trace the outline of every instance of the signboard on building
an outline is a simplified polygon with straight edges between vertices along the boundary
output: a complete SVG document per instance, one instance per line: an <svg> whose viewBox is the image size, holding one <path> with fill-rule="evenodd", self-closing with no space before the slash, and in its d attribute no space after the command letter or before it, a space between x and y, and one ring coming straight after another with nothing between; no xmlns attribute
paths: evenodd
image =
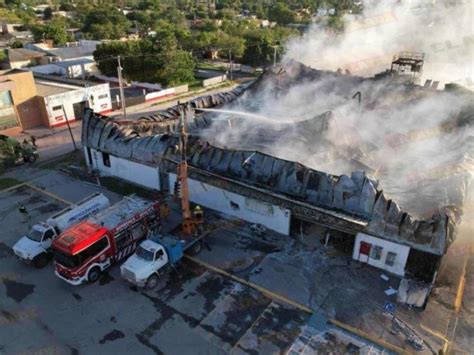
<svg viewBox="0 0 474 355"><path fill-rule="evenodd" d="M69 121L74 121L82 118L82 112L85 107L89 107L98 113L110 112L112 108L110 97L110 91L109 84L107 83L82 88L44 97L44 100L50 126L58 126L66 123L66 116Z"/></svg>

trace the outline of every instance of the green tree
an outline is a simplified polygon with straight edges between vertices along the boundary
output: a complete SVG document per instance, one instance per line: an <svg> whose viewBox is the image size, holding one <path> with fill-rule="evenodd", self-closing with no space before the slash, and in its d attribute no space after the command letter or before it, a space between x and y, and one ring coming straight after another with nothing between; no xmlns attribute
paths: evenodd
<svg viewBox="0 0 474 355"><path fill-rule="evenodd" d="M327 26L331 29L336 32L343 32L345 27L344 21L343 20L341 16L337 14L336 14L328 17L327 22Z"/></svg>
<svg viewBox="0 0 474 355"><path fill-rule="evenodd" d="M44 9L43 15L43 19L46 20L50 20L53 16L53 11L51 7L48 7Z"/></svg>
<svg viewBox="0 0 474 355"><path fill-rule="evenodd" d="M93 8L85 15L84 21L83 32L93 39L99 40L102 39L118 39L125 36L130 26L130 23L124 15L116 7L102 6L101 7Z"/></svg>
<svg viewBox="0 0 474 355"><path fill-rule="evenodd" d="M30 27L35 41L40 42L46 39L53 40L55 45L63 45L71 39L67 33L65 29L65 22L61 19L56 19L56 18L49 22L50 23L33 25Z"/></svg>
<svg viewBox="0 0 474 355"><path fill-rule="evenodd" d="M125 79L149 82L155 82L170 86L189 82L194 80L194 74L195 62L190 53L179 49L176 37L172 31L162 30L157 35L155 39L149 38L137 41L118 42L104 43L98 46L94 53L94 57L98 62L98 66L102 73L106 75L115 75L117 66L116 56L119 55L123 56L122 65Z"/></svg>
<svg viewBox="0 0 474 355"><path fill-rule="evenodd" d="M70 11L74 11L75 9L74 5L72 3L65 1L61 1L59 9L61 10L59 11L65 11L69 12Z"/></svg>
<svg viewBox="0 0 474 355"><path fill-rule="evenodd" d="M272 38L268 32L260 31L259 32L249 33L245 36L246 46L243 56L242 61L245 64L256 66L262 65L266 64L271 63L274 49L272 48L273 42Z"/></svg>
<svg viewBox="0 0 474 355"><path fill-rule="evenodd" d="M21 21L20 17L14 12L8 9L4 8L0 8L0 18L5 21L9 23L17 23Z"/></svg>
<svg viewBox="0 0 474 355"><path fill-rule="evenodd" d="M23 44L20 40L16 40L9 46L12 48L23 48Z"/></svg>
<svg viewBox="0 0 474 355"><path fill-rule="evenodd" d="M278 3L278 4L271 7L268 12L269 19L276 22L281 25L286 25L290 23L294 23L296 19L296 15L295 12L290 9L286 4L282 3Z"/></svg>
<svg viewBox="0 0 474 355"><path fill-rule="evenodd" d="M244 35L245 41L245 50L242 59L242 63L254 66L264 65L272 63L275 49L274 46L278 46L280 51L283 43L291 37L298 35L298 31L284 27L276 26L273 28L261 29L257 31L249 31Z"/></svg>

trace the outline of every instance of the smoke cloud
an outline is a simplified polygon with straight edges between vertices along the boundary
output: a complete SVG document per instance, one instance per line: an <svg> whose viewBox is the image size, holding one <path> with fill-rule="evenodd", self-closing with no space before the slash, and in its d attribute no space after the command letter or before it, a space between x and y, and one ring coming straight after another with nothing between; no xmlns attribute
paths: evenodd
<svg viewBox="0 0 474 355"><path fill-rule="evenodd" d="M474 87L474 60L473 51L474 43L473 0L365 0L363 15L345 15L344 20L346 30L342 35L336 36L324 30L319 25L315 25L301 38L290 42L286 49L286 58L292 58L314 68L334 70L338 68L347 69L358 75L373 75L385 69L391 61L393 54L403 51L425 52L425 64L422 80L428 79L439 80L442 84L448 82L457 82L463 85Z"/></svg>
<svg viewBox="0 0 474 355"><path fill-rule="evenodd" d="M446 92L412 85L395 84L390 78L376 80L328 72L341 68L355 74L370 76L389 68L393 54L406 50L425 52L424 78L446 82L457 81L468 87L473 77L473 28L472 17L473 1L417 2L389 1L364 2L364 15L345 17L346 32L336 37L315 25L304 36L289 43L282 64L272 69L254 89L226 108L232 112L213 114L215 122L205 135L212 143L230 148L256 150L285 159L297 161L314 169L338 175L351 173L356 170L365 170L367 174L380 182L379 187L404 210L419 218L429 217L436 209L447 206L468 207L465 203L469 193L474 170L474 139L472 95ZM297 62L302 63L318 70L311 70Z"/></svg>

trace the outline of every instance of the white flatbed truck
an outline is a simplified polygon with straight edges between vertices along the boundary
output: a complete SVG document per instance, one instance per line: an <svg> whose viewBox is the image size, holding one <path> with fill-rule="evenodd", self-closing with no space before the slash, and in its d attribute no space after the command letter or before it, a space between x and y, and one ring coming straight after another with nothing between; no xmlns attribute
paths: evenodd
<svg viewBox="0 0 474 355"><path fill-rule="evenodd" d="M191 255L196 255L201 251L203 244L203 238L209 233L205 233L200 236L187 240L180 239L174 235L169 234L163 236L156 234L145 240L140 244L134 254L129 257L125 263L121 265L121 274L124 279L138 287L149 289L154 289L158 284L160 273L164 271L167 267L176 265L183 257L185 251Z"/></svg>
<svg viewBox="0 0 474 355"><path fill-rule="evenodd" d="M108 198L101 193L94 193L74 205L69 206L50 217L46 222L41 222L33 225L29 232L18 240L13 247L14 254L22 261L33 264L35 267L40 268L46 266L51 258L51 247L52 241L60 235L60 233L83 220L110 206L110 202Z"/></svg>

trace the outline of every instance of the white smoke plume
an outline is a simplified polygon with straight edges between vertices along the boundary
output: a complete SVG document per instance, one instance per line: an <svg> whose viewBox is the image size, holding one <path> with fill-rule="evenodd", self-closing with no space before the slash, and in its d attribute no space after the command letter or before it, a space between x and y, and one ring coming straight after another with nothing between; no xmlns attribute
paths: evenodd
<svg viewBox="0 0 474 355"><path fill-rule="evenodd" d="M352 74L370 76L389 68L393 54L406 50L425 53L424 77L443 82L456 82L468 86L473 77L473 1L425 1L411 2L384 0L365 3L363 16L345 18L347 32L336 37L315 25L302 37L289 43L286 50L287 56L259 86L257 90L246 94L227 109L258 115L252 118L233 115L239 119L226 125L216 125L206 134L210 140L230 148L255 149L286 159L297 161L314 169L338 175L362 169L380 182L380 187L406 211L420 218L429 217L435 209L450 205L462 207L469 193L469 181L473 175L474 132L471 112L466 124L454 129L462 107L472 104L472 96L460 95L391 83L390 79L363 81L348 75L321 74L314 77L301 76L297 65L293 65L291 58L318 70L348 69ZM333 115L327 128L320 134L314 134L308 124L303 131L297 125L308 119L314 126L321 127L322 115L328 111ZM353 96L358 90L361 94L361 104ZM219 115L220 120L230 118L228 113Z"/></svg>
<svg viewBox="0 0 474 355"><path fill-rule="evenodd" d="M286 49L286 58L292 58L314 68L334 70L338 68L347 69L354 74L368 76L384 70L394 54L403 51L425 52L425 63L422 80L429 79L438 80L442 84L448 82L457 82L463 85L474 87L474 23L473 18L474 0L365 0L363 4L363 15L348 15L344 16L345 32L338 36L323 30L321 26L315 25L301 38L290 42Z"/></svg>

